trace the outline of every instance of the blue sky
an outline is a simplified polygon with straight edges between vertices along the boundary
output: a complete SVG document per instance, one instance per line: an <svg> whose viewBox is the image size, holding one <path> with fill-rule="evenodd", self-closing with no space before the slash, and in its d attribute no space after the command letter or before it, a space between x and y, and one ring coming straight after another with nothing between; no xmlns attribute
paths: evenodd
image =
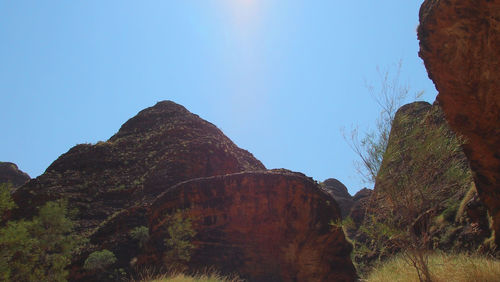
<svg viewBox="0 0 500 282"><path fill-rule="evenodd" d="M269 168L285 168L302 172L320 181L332 177L342 180L352 194L365 186L352 164L356 157L342 137L341 128L358 124L362 129L373 126L379 110L364 85L380 83L376 68L393 68L399 60L403 61L401 80L408 82L413 91L425 91L423 100L434 101L436 92L418 55L416 31L420 1L399 1L263 0L74 1L14 1L0 0L0 131L0 160L14 162L33 177L40 175L59 156L76 144L106 140L116 132L123 123L141 110L163 100L172 100L216 125L239 146L250 151Z"/></svg>

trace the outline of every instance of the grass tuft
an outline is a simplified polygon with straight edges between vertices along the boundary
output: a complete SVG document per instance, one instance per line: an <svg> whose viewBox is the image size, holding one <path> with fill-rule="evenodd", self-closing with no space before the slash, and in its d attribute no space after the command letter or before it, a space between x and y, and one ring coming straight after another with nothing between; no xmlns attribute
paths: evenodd
<svg viewBox="0 0 500 282"><path fill-rule="evenodd" d="M456 254L434 253L429 258L429 266L434 282L446 282L450 281L459 282L496 282L500 281L500 261L483 257L471 256L463 254ZM411 266L401 257L397 256L376 268L371 272L365 281L370 282L384 282L388 281L401 282L406 282L419 281L415 269Z"/></svg>
<svg viewBox="0 0 500 282"><path fill-rule="evenodd" d="M159 273L151 269L145 269L140 275L139 279L133 279L128 282L243 282L246 280L243 280L236 275L224 276L220 275L217 271L214 271L209 269L201 273L192 275L188 275L183 273Z"/></svg>

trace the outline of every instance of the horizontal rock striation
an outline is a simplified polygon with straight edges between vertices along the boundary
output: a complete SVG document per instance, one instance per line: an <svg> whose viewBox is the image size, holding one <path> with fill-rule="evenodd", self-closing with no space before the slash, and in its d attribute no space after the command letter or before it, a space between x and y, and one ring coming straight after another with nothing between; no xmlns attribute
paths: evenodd
<svg viewBox="0 0 500 282"><path fill-rule="evenodd" d="M342 229L332 226L331 222L340 220L340 211L333 198L322 190L315 182L301 174L282 170L263 172L248 172L191 180L174 186L158 197L151 207L150 219L150 228L153 245L161 245L165 236L164 215L179 211L192 220L197 233L193 242L196 247L189 266L194 270L211 266L225 273L236 272L251 281L355 281L355 270L349 257L352 247L345 239Z"/></svg>

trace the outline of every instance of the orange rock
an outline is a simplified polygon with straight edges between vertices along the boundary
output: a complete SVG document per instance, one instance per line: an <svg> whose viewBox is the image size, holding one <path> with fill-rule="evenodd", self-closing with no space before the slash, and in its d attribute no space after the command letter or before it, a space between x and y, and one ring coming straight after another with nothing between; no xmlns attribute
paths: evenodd
<svg viewBox="0 0 500 282"><path fill-rule="evenodd" d="M500 54L500 0L480 1L456 0L451 1L427 0L422 5L420 12L420 25L418 29L418 35L420 42L420 56L424 61L430 77L434 82L439 93L437 99L452 129L464 136L467 140L464 149L474 173L474 178L479 195L493 217L493 229L497 235L496 242L500 246Z"/></svg>
<svg viewBox="0 0 500 282"><path fill-rule="evenodd" d="M301 174L282 170L262 172L247 172L204 178L183 182L171 188L158 197L151 207L150 222L152 245L161 246L165 236L164 215L180 210L185 216L190 218L197 233L193 242L196 248L189 265L194 270L211 266L225 273L235 272L252 281L354 281L356 276L354 267L349 257L352 247L346 240L341 229L329 224L340 219L340 211L336 202L311 179ZM161 257L160 253L154 257Z"/></svg>

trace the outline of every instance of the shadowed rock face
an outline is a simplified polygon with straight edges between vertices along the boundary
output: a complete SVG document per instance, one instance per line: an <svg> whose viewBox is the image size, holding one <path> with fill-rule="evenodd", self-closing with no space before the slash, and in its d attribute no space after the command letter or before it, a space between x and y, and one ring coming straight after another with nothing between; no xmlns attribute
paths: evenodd
<svg viewBox="0 0 500 282"><path fill-rule="evenodd" d="M165 236L164 215L180 210L192 220L197 234L193 242L197 248L191 259L190 268L197 269L212 265L224 273L236 272L253 281L355 281L355 270L349 257L352 246L345 240L342 230L328 223L340 219L340 211L333 198L321 190L315 182L301 174L280 170L276 171L242 173L192 180L178 184L159 196L152 205L149 220L153 245L161 245Z"/></svg>
<svg viewBox="0 0 500 282"><path fill-rule="evenodd" d="M338 204L340 208L342 217L343 218L347 217L354 203L351 196L348 191L345 185L338 180L333 178L325 180L322 184L323 188L329 193L331 194Z"/></svg>
<svg viewBox="0 0 500 282"><path fill-rule="evenodd" d="M2 183L6 183L10 182L13 186L15 188L21 186L31 179L30 178L29 175L22 171L18 169L17 165L13 163L7 162L0 162L0 184Z"/></svg>
<svg viewBox="0 0 500 282"><path fill-rule="evenodd" d="M359 191L352 197L353 203L350 211L348 215L353 221L356 227L359 227L362 223L364 219L367 209L369 208L370 198L373 192L373 190L366 188L364 188ZM351 231L348 236L354 237L354 235Z"/></svg>
<svg viewBox="0 0 500 282"><path fill-rule="evenodd" d="M424 61L430 77L434 82L439 93L437 98L452 129L466 137L467 143L463 147L474 173L474 178L479 195L493 217L493 228L496 234L500 234L500 47L500 0L484 1L455 0L451 1L427 0L422 5L420 12L420 25L418 29L418 35L420 42L420 56ZM500 245L500 236L496 236L496 242Z"/></svg>

